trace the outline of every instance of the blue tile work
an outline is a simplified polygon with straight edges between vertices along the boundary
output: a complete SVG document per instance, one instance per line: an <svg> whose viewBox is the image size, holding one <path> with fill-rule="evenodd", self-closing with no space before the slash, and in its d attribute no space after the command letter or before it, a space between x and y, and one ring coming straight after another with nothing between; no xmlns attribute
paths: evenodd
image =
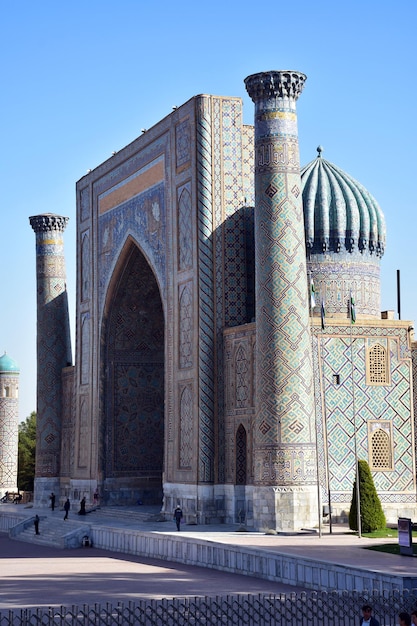
<svg viewBox="0 0 417 626"><path fill-rule="evenodd" d="M36 234L37 314L37 407L38 417L37 430L36 477L53 478L57 477L59 472L62 419L62 369L71 364L72 360L67 296L63 233L69 218L51 214L30 217L30 223Z"/></svg>
<svg viewBox="0 0 417 626"><path fill-rule="evenodd" d="M255 447L255 484L270 485L313 485L316 480L312 354L307 298L308 294L297 130L296 101L306 76L298 73L271 72L250 76L245 81L248 92L255 104L255 143L256 199L255 222L257 284L256 292L257 354L256 372L257 388L256 422L254 431Z"/></svg>
<svg viewBox="0 0 417 626"><path fill-rule="evenodd" d="M19 403L18 399L19 377L19 369L14 370L7 367L4 369L0 368L0 439L1 443L0 454L0 483L1 487L0 496L3 497L6 491L15 491L17 487L18 457L18 445ZM3 366L10 363L14 365L11 359L5 354L0 360Z"/></svg>
<svg viewBox="0 0 417 626"><path fill-rule="evenodd" d="M224 479L223 392L224 368L223 364L222 333L224 327L248 322L247 297L247 215L243 207L244 203L241 156L243 151L242 138L242 103L240 99L210 97L206 99L205 121L210 133L210 143L212 151L207 150L205 157L200 159L203 186L205 186L206 165L204 158L211 162L211 182L212 204L203 202L200 208L207 217L207 238L211 240L214 267L215 271L213 278L213 300L205 304L202 316L213 316L214 324L214 350L217 405L216 409L218 434L218 478L221 483ZM204 240L200 245L210 250L210 243ZM205 274L204 263L201 271ZM246 155L251 154L246 147Z"/></svg>
<svg viewBox="0 0 417 626"><path fill-rule="evenodd" d="M220 131L223 180L222 189L222 201L223 211L220 228L216 223L221 239L222 250L216 261L216 265L224 267L224 284L218 284L218 298L223 299L222 306L222 318L218 316L217 332L218 356L217 361L219 389L218 398L219 432L219 465L218 474L220 482L224 482L225 474L224 398L224 367L222 341L223 341L223 327L247 322L246 263L245 212L241 208L244 203L242 191L242 166L241 162L242 146L242 104L241 100L222 99L220 103L221 107Z"/></svg>
<svg viewBox="0 0 417 626"><path fill-rule="evenodd" d="M243 197L244 201L247 206L254 206L255 202L255 198L254 191L255 193L254 172L255 167L254 140L254 127L245 125L242 129L242 170L243 192Z"/></svg>
<svg viewBox="0 0 417 626"><path fill-rule="evenodd" d="M99 228L97 253L100 259L98 266L100 270L99 283L99 310L102 311L109 280L116 261L123 245L129 235L143 246L145 254L149 254L150 261L158 274L159 286L163 299L166 295L166 262L165 253L167 244L166 237L166 190L163 182L107 212L100 215L98 211L99 197L109 193L113 189L119 188L130 177L138 175L142 169L163 159L166 172L170 168L171 160L169 137L164 134L137 152L94 182L93 193L93 211L97 213ZM155 213L154 203L159 204Z"/></svg>
<svg viewBox="0 0 417 626"><path fill-rule="evenodd" d="M213 305L214 287L213 264L214 255L212 233L213 192L212 185L212 149L211 114L210 99L201 97L197 102L196 121L197 179L198 224L199 256L199 321L200 325L199 352L200 411L199 418L200 431L198 480L202 482L211 482L214 477L214 463L213 452L215 448L213 414L214 416L214 356L215 326L213 322Z"/></svg>
<svg viewBox="0 0 417 626"><path fill-rule="evenodd" d="M347 304L350 299L350 293L354 293L357 315L380 316L380 259L375 255L365 252L355 251L351 253L346 252L319 254L310 254L307 263L308 273L313 279L317 296L316 303L320 307L322 298L324 300L327 314L340 314L347 311Z"/></svg>
<svg viewBox="0 0 417 626"><path fill-rule="evenodd" d="M166 249L165 245L166 237L165 184L160 183L101 215L99 219L98 239L99 243L99 276L100 310L102 306L108 284L114 268L114 264L118 257L123 246L129 235L136 241L156 273L161 291L165 294L166 288Z"/></svg>
<svg viewBox="0 0 417 626"><path fill-rule="evenodd" d="M324 453L323 433L325 433L328 446L328 465L332 502L350 504L355 470L354 457L355 431L358 457L369 461L368 436L368 421L373 420L392 421L393 427L394 471L373 472L374 481L382 502L413 502L415 498L415 480L413 471L412 428L412 396L409 384L411 373L410 351L407 347L406 329L361 327L357 325L352 327L330 326L323 331L315 327L314 349L315 372L321 372L322 379L316 376L316 413L318 436L320 479L321 486L326 491L326 457ZM389 349L390 359L391 385L366 385L366 372L365 350L376 342ZM339 375L339 384L335 384L333 374ZM405 347L406 357L401 355L401 347Z"/></svg>

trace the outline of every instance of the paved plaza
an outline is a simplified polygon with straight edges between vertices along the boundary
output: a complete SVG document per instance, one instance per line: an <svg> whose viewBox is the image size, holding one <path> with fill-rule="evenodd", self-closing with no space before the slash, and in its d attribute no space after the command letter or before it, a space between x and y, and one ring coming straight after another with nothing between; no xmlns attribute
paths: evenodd
<svg viewBox="0 0 417 626"><path fill-rule="evenodd" d="M138 557L94 548L83 548L71 550L63 550L25 543L9 539L6 533L0 533L0 610L29 607L67 606L108 602L113 603L162 598L189 596L205 596L291 592L299 589L282 584L243 575L237 575L206 568L165 562L155 559L142 559Z"/></svg>
<svg viewBox="0 0 417 626"><path fill-rule="evenodd" d="M0 535L0 610L21 607L125 602L137 600L189 596L209 596L233 594L296 592L303 588L251 576L234 574L203 567L147 558L96 548L58 549L10 539L3 531ZM203 541L239 546L241 551L256 549L267 553L276 552L328 564L329 571L334 565L352 565L377 572L389 572L401 576L417 576L417 560L410 557L392 555L363 549L367 546L390 541L397 543L396 538L379 540L355 537L345 526L335 526L331 535L328 526L324 528L321 538L318 534L288 535L268 535L257 532L238 532L238 525L200 526L184 526L178 535L173 521L134 521L116 517L111 524L120 529L133 528L137 530L178 537L187 541ZM43 515L61 517L61 511L38 510ZM101 523L109 525L112 515L101 516ZM20 509L30 516L35 514L35 509ZM91 522L94 514L87 516ZM0 514L7 509L1 507ZM9 510L15 510L11 504Z"/></svg>

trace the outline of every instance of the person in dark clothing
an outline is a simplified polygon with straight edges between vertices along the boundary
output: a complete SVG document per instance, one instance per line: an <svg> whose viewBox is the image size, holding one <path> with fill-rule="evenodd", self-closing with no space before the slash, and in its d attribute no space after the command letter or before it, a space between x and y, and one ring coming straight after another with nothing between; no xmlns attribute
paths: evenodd
<svg viewBox="0 0 417 626"><path fill-rule="evenodd" d="M68 498L64 504L64 508L65 512L64 520L67 520L70 508L70 502Z"/></svg>
<svg viewBox="0 0 417 626"><path fill-rule="evenodd" d="M86 515L86 499L84 496L80 502L80 509L78 514L81 515Z"/></svg>
<svg viewBox="0 0 417 626"><path fill-rule="evenodd" d="M361 619L360 624L364 626L379 626L379 622L372 615L372 607L368 604L366 604L362 606L362 613L363 617Z"/></svg>
<svg viewBox="0 0 417 626"><path fill-rule="evenodd" d="M400 612L398 618L399 616L399 626L411 626L411 616L406 612Z"/></svg>
<svg viewBox="0 0 417 626"><path fill-rule="evenodd" d="M54 511L55 506L55 502L56 498L55 494L52 492L50 496L51 506L51 510Z"/></svg>
<svg viewBox="0 0 417 626"><path fill-rule="evenodd" d="M183 513L180 506L178 504L175 510L173 516L176 523L177 529L177 531L180 531L180 526L181 520L183 516Z"/></svg>
<svg viewBox="0 0 417 626"><path fill-rule="evenodd" d="M36 535L40 535L39 529L39 525L40 519L38 515L36 515L34 521L35 533Z"/></svg>

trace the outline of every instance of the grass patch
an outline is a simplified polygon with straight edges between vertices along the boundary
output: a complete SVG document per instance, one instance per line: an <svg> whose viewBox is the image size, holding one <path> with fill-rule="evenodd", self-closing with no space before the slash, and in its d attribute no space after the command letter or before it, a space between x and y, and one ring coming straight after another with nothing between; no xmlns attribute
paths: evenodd
<svg viewBox="0 0 417 626"><path fill-rule="evenodd" d="M368 533L362 533L362 536L368 538L398 538L398 532L396 528L385 528L381 529ZM413 530L412 533L412 537L417 537L417 531ZM359 534L355 531L350 533L356 536Z"/></svg>
<svg viewBox="0 0 417 626"><path fill-rule="evenodd" d="M365 548L369 550L378 551L391 554L400 555L400 546L397 544L380 544L382 545L374 546L369 546ZM413 544L413 556L417 556L417 545Z"/></svg>

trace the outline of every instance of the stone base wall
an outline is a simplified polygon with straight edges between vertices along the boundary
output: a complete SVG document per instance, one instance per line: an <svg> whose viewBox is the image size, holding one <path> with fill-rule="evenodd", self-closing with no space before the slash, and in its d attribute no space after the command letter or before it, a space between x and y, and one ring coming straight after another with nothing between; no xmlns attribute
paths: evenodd
<svg viewBox="0 0 417 626"><path fill-rule="evenodd" d="M255 528L262 531L275 530L279 532L295 532L303 528L313 528L318 525L319 513L317 487L311 486L298 487L276 486L255 486L253 490L253 504L254 524Z"/></svg>
<svg viewBox="0 0 417 626"><path fill-rule="evenodd" d="M34 483L34 507L47 508L50 506L50 496L52 492L56 495L57 499L59 498L58 494L60 493L60 481L59 477L36 477Z"/></svg>

